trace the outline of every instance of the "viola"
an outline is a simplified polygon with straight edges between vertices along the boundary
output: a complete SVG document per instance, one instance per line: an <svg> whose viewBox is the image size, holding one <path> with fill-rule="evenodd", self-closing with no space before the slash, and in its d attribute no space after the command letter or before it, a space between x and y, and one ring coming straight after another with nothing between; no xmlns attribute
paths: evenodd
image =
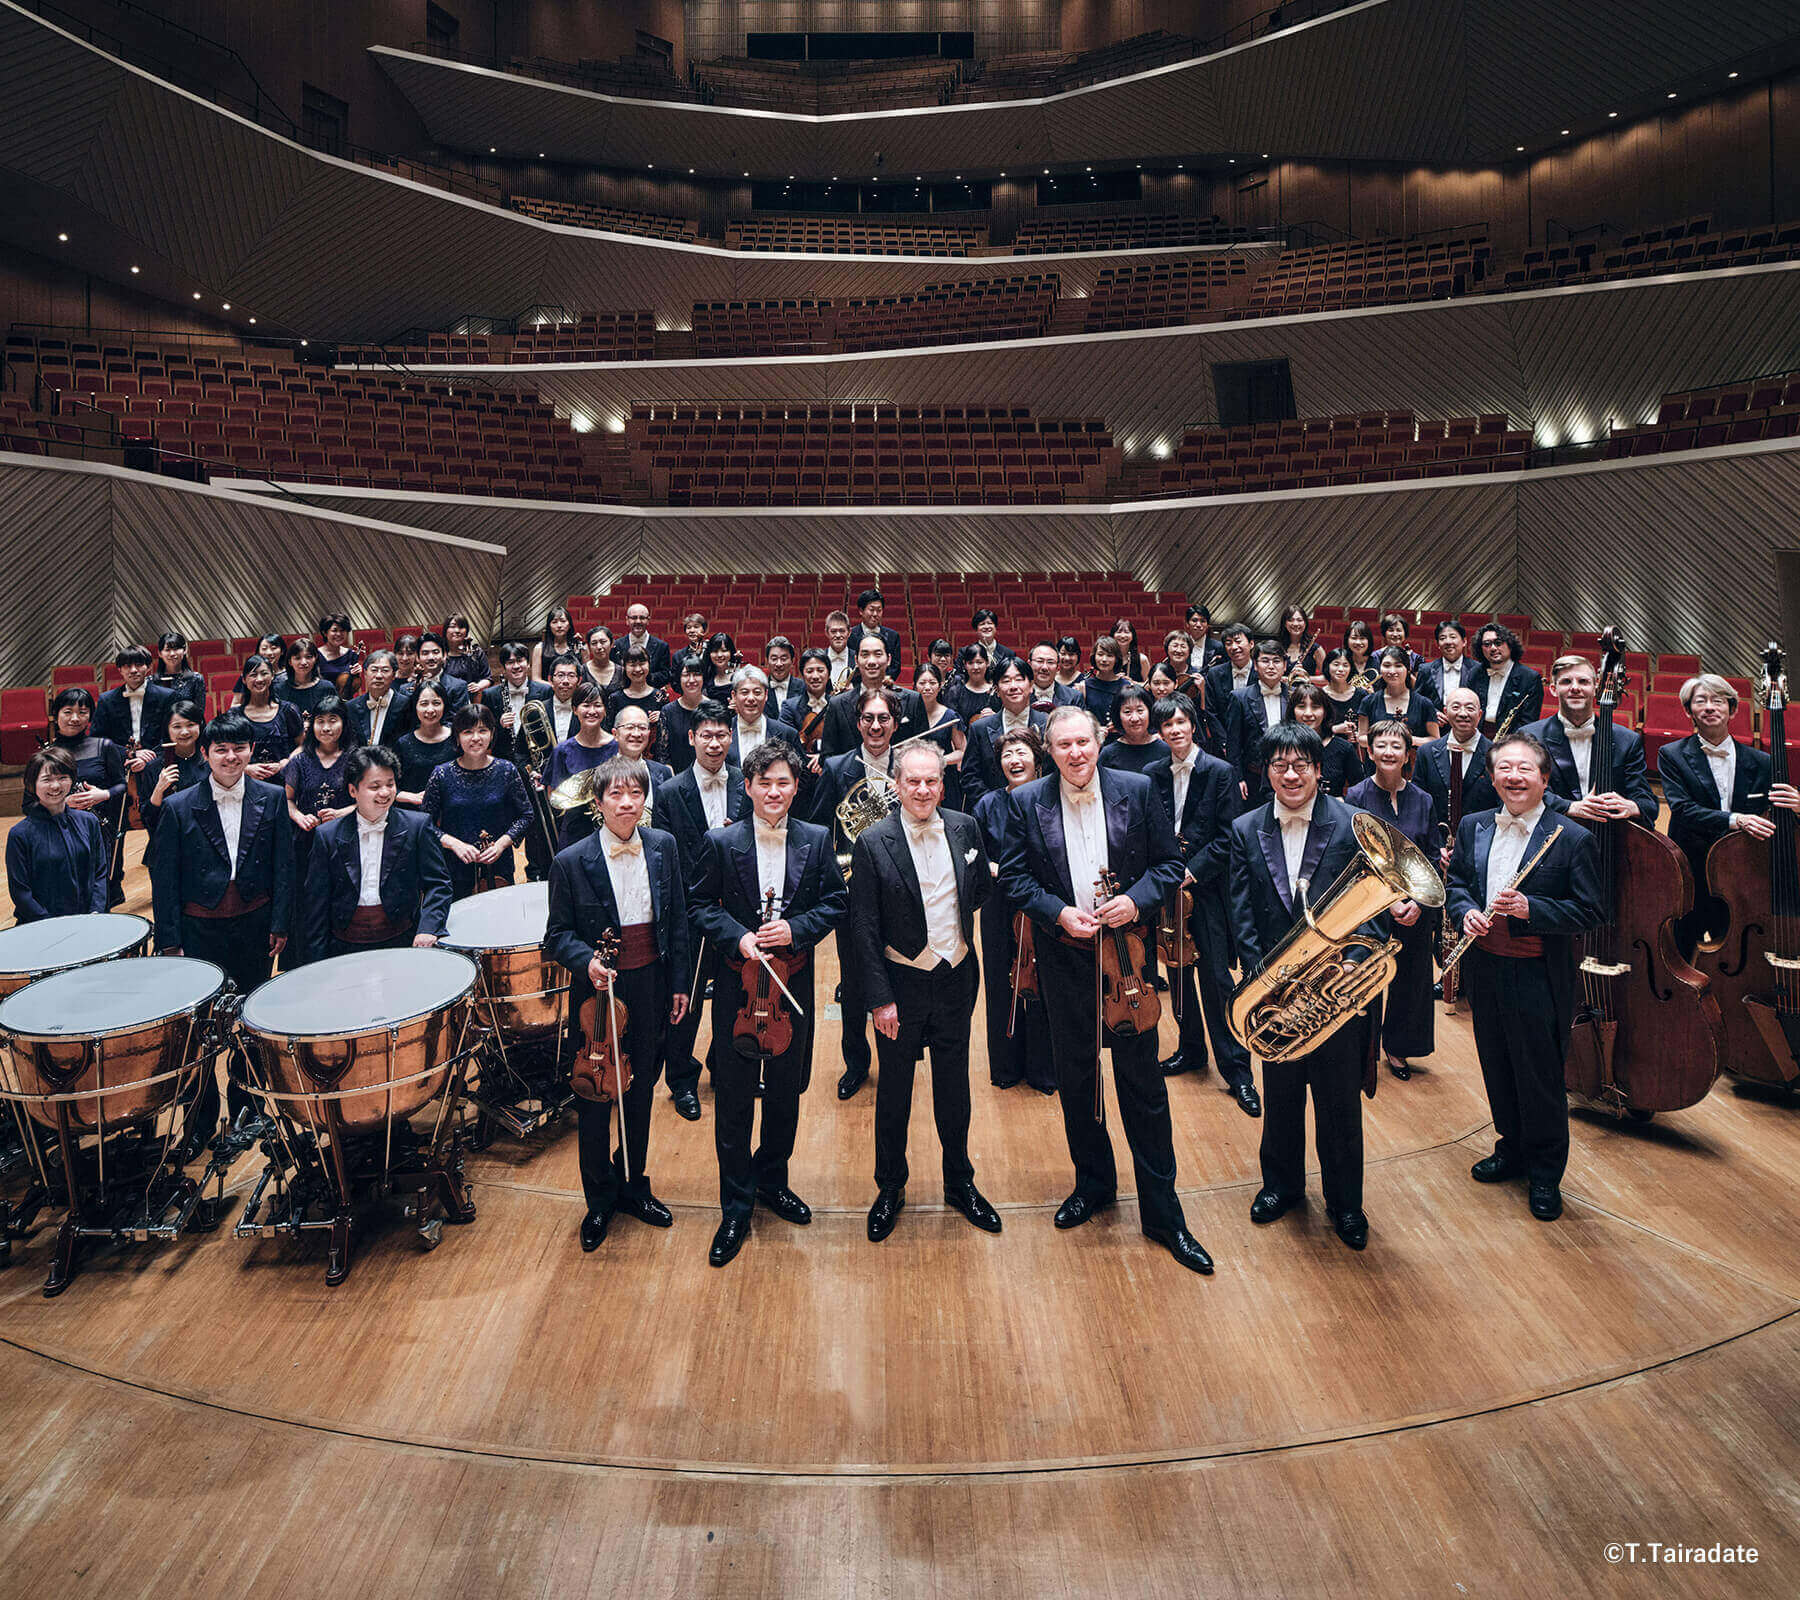
<svg viewBox="0 0 1800 1600"><path fill-rule="evenodd" d="M138 775L130 770L130 761L142 747L136 737L130 737L127 743L125 754L125 762L127 774L119 832L124 831L125 827L135 830L142 830L144 825L137 780Z"/></svg>
<svg viewBox="0 0 1800 1600"><path fill-rule="evenodd" d="M1739 829L1727 832L1710 847L1704 868L1709 891L1724 903L1729 914L1726 930L1718 944L1700 943L1694 963L1708 977L1721 1008L1725 1038L1723 1068L1738 1078L1774 1086L1790 1086L1800 1079L1800 856L1800 819L1783 807L1770 807L1775 836L1765 841ZM1764 652L1764 698L1774 785L1791 783L1785 728L1786 684L1782 649L1772 641ZM1731 796L1721 796L1721 807L1729 809Z"/></svg>
<svg viewBox="0 0 1800 1600"><path fill-rule="evenodd" d="M506 886L511 880L506 875L499 859L493 862L476 864L474 892L480 893ZM486 851L495 842L487 830L482 829L476 842L478 851Z"/></svg>
<svg viewBox="0 0 1800 1600"><path fill-rule="evenodd" d="M1023 911L1014 913L1012 929L1015 951L1010 970L1011 984L1015 1002L1022 998L1039 996L1040 992L1037 963L1032 925L1028 916Z"/></svg>
<svg viewBox="0 0 1800 1600"><path fill-rule="evenodd" d="M1117 1035L1135 1035L1155 1032L1161 1017L1161 1003L1155 990L1143 975L1147 962L1147 940L1142 926L1130 924L1120 928L1101 927L1096 938L1101 985L1101 1017L1105 1030ZM1102 871L1096 885L1097 905L1119 894L1118 882L1111 871Z"/></svg>
<svg viewBox="0 0 1800 1600"><path fill-rule="evenodd" d="M1569 1093L1620 1116L1643 1118L1696 1103L1708 1092L1720 1069L1724 1030L1719 1004L1703 974L1679 953L1674 923L1693 907L1693 876L1684 854L1668 837L1632 819L1583 823L1597 836L1603 902L1612 919L1583 935L1575 1020L1564 1069ZM1589 790L1598 794L1615 788L1613 714L1622 693L1624 649L1615 628L1604 632Z"/></svg>
<svg viewBox="0 0 1800 1600"><path fill-rule="evenodd" d="M609 984L602 995L601 991L583 1001L577 1015L585 1040L572 1068L572 1086L576 1094L595 1103L621 1102L632 1083L632 1066L623 1046L628 1012ZM611 968L618 958L619 936L610 930L600 939L596 952L603 965Z"/></svg>
<svg viewBox="0 0 1800 1600"><path fill-rule="evenodd" d="M741 972L744 1000L733 1021L732 1046L739 1055L763 1061L786 1054L794 1040L794 1020L775 978L790 984L803 960L799 955L764 951L767 964L735 955L729 958ZM777 919L777 902L772 888L765 893L761 921L764 925Z"/></svg>
<svg viewBox="0 0 1800 1600"><path fill-rule="evenodd" d="M1193 910L1193 887L1185 881L1165 899L1159 918L1157 929L1157 950L1160 961L1167 968L1182 969L1193 965L1198 956L1190 930L1190 922ZM1185 838L1178 834L1177 841L1185 858L1186 849Z"/></svg>

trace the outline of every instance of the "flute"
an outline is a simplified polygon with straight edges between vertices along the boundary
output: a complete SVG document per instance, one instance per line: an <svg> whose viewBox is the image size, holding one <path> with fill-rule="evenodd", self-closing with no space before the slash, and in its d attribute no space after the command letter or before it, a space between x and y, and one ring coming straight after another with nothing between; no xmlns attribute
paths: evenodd
<svg viewBox="0 0 1800 1600"><path fill-rule="evenodd" d="M1538 849L1521 867L1501 893L1517 889L1565 829L1559 824L1548 835ZM1477 936L1464 933L1445 957L1442 968L1442 976L1447 980L1470 946L1476 942ZM1483 914L1491 918L1495 901L1491 901Z"/></svg>

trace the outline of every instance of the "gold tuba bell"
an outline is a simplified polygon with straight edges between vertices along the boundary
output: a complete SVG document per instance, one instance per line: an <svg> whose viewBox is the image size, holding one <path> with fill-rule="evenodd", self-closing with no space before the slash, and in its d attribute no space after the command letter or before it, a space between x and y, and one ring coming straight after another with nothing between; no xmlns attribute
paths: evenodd
<svg viewBox="0 0 1800 1600"><path fill-rule="evenodd" d="M1295 889L1302 916L1278 947L1234 990L1229 1007L1229 1026L1240 1043L1266 1061L1284 1061L1312 1051L1387 990L1394 977L1398 938L1378 943L1357 932L1361 925L1407 898L1428 909L1444 904L1445 888L1430 860L1397 830L1366 812L1351 817L1359 852L1316 904L1309 901L1304 880ZM1346 958L1359 951L1364 958L1352 965Z"/></svg>
<svg viewBox="0 0 1800 1600"><path fill-rule="evenodd" d="M891 781L883 777L866 776L856 781L835 808L837 822L843 836L852 848L862 832L892 813L896 803L897 792ZM847 871L853 850L847 849L838 853L839 867Z"/></svg>

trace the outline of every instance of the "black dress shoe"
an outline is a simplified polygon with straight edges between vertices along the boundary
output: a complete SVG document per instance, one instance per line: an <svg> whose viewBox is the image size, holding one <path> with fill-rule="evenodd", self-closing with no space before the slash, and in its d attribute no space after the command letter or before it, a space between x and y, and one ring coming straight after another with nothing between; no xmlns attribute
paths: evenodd
<svg viewBox="0 0 1800 1600"><path fill-rule="evenodd" d="M1188 1061L1184 1051L1179 1049L1160 1063L1161 1069L1165 1076L1174 1076L1193 1070L1193 1064Z"/></svg>
<svg viewBox="0 0 1800 1600"><path fill-rule="evenodd" d="M944 1195L945 1203L960 1213L974 1226L991 1233L999 1233L1002 1229L1002 1222L998 1213L971 1183L946 1190Z"/></svg>
<svg viewBox="0 0 1800 1600"><path fill-rule="evenodd" d="M1032 1087L1036 1089L1040 1094L1046 1097L1052 1096L1057 1093L1057 1086L1053 1083L1046 1084L1033 1084Z"/></svg>
<svg viewBox="0 0 1800 1600"><path fill-rule="evenodd" d="M847 1100L855 1095L868 1078L868 1068L846 1068L837 1085L837 1095L840 1100Z"/></svg>
<svg viewBox="0 0 1800 1600"><path fill-rule="evenodd" d="M1022 1077L1016 1077L1009 1079L991 1079L991 1086L1000 1090L1010 1089L1017 1086L1024 1081Z"/></svg>
<svg viewBox="0 0 1800 1600"><path fill-rule="evenodd" d="M750 1224L747 1218L727 1217L722 1222L715 1234L709 1250L709 1263L714 1267L723 1267L736 1257L750 1234Z"/></svg>
<svg viewBox="0 0 1800 1600"><path fill-rule="evenodd" d="M1563 1206L1559 1188L1555 1183L1532 1182L1529 1187L1528 1202L1531 1214L1540 1221L1556 1220L1562 1214Z"/></svg>
<svg viewBox="0 0 1800 1600"><path fill-rule="evenodd" d="M1510 1161L1496 1153L1483 1158L1471 1166L1471 1177L1477 1182L1490 1184L1508 1181L1521 1175L1521 1169Z"/></svg>
<svg viewBox="0 0 1800 1600"><path fill-rule="evenodd" d="M880 1242L890 1235L905 1204L903 1187L882 1191L868 1214L867 1225L867 1236L871 1242Z"/></svg>
<svg viewBox="0 0 1800 1600"><path fill-rule="evenodd" d="M1145 1236L1165 1248L1183 1266L1202 1275L1212 1275L1214 1268L1211 1257L1183 1226L1171 1230L1145 1229Z"/></svg>
<svg viewBox="0 0 1800 1600"><path fill-rule="evenodd" d="M808 1205L788 1187L774 1190L757 1190L757 1201L787 1222L800 1226L808 1225L812 1219L812 1213Z"/></svg>
<svg viewBox="0 0 1800 1600"><path fill-rule="evenodd" d="M672 1212L649 1192L638 1194L627 1192L620 1195L616 1209L648 1225L666 1229L672 1225Z"/></svg>
<svg viewBox="0 0 1800 1600"><path fill-rule="evenodd" d="M1234 1084L1232 1090L1233 1096L1244 1112L1250 1117L1259 1118L1262 1114L1262 1104L1257 1090L1252 1080L1246 1078Z"/></svg>
<svg viewBox="0 0 1800 1600"><path fill-rule="evenodd" d="M603 1211L591 1213L583 1219L580 1230L580 1240L582 1251L590 1253L598 1248L607 1235L611 1213Z"/></svg>
<svg viewBox="0 0 1800 1600"><path fill-rule="evenodd" d="M1389 1053L1385 1059L1390 1073L1399 1080L1408 1081L1412 1075L1410 1066L1405 1060Z"/></svg>
<svg viewBox="0 0 1800 1600"><path fill-rule="evenodd" d="M1369 1227L1366 1216L1360 1209L1337 1213L1333 1217L1333 1226L1339 1238L1351 1249L1360 1251L1364 1249L1367 1243Z"/></svg>
<svg viewBox="0 0 1800 1600"><path fill-rule="evenodd" d="M1058 1229L1071 1229L1087 1222L1099 1211L1108 1208L1115 1203L1112 1197L1102 1200L1093 1200L1077 1191L1067 1197L1055 1213L1054 1224Z"/></svg>
<svg viewBox="0 0 1800 1600"><path fill-rule="evenodd" d="M1304 1201L1304 1196L1283 1196L1266 1189L1259 1192L1253 1202L1249 1217L1254 1224L1265 1224L1273 1222Z"/></svg>
<svg viewBox="0 0 1800 1600"><path fill-rule="evenodd" d="M689 1121L699 1120L701 1116L701 1107L696 1093L689 1088L675 1093L672 1097L674 1108L681 1117Z"/></svg>

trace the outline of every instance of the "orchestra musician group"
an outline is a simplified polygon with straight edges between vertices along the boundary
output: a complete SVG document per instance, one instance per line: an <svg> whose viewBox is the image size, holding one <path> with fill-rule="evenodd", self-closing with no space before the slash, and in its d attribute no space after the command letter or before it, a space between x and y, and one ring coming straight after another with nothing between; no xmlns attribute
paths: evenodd
<svg viewBox="0 0 1800 1600"><path fill-rule="evenodd" d="M118 651L118 688L60 690L5 847L9 894L19 923L119 905L126 833L145 830L156 950L212 960L247 994L282 967L441 940L453 902L524 877L550 885L544 952L568 973L586 1252L599 1248L618 1213L666 1229L673 1218L650 1188L651 1103L660 1080L683 1120L700 1120L702 1065L711 1081L721 1214L708 1259L722 1267L743 1250L758 1207L797 1227L812 1220L789 1172L823 1004L841 1005L840 1100L875 1079L872 1242L891 1236L906 1202L913 1080L927 1054L945 1203L982 1231L1002 1231L969 1155L971 1038L980 1006L991 1085L1057 1095L1073 1180L1054 1225L1078 1228L1117 1200L1105 1063L1133 1166L1142 1232L1189 1270L1213 1271L1179 1200L1168 1080L1213 1069L1240 1112L1263 1123L1252 1223L1268 1225L1305 1201L1309 1099L1326 1216L1345 1246L1366 1248L1361 1107L1383 1061L1397 1080L1434 1049L1437 999L1464 994L1496 1134L1475 1181L1523 1180L1532 1217L1554 1220L1569 1148L1569 1074L1590 1061L1604 1104L1631 1109L1632 1058L1654 1027L1633 1023L1619 955L1599 956L1646 835L1674 854L1698 892L1662 915L1681 964L1724 931L1731 907L1708 891L1707 854L1728 835L1765 845L1800 804L1784 764L1731 735L1739 691L1707 672L1680 691L1695 732L1661 749L1656 769L1671 818L1664 839L1641 736L1615 721L1616 655L1556 660L1547 687L1503 623L1440 622L1435 659L1414 656L1400 617L1321 641L1298 606L1265 638L1196 606L1148 660L1128 618L1093 640L1001 641L993 611L975 612L968 644L922 640L913 669L877 589L828 619L822 644L768 639L756 665L695 612L675 645L652 636L642 603L583 638L558 606L537 641L483 650L464 619L359 656L344 616L322 617L316 639L269 638L245 661L231 707L209 717L180 633ZM1234 999L1365 852L1363 816L1443 875L1440 896L1394 895L1344 951L1346 974L1377 945L1393 966L1383 994L1259 1069L1232 1019ZM219 1085L208 1079L190 1125L190 1160L219 1122ZM817 983L817 950L834 938L838 993ZM1158 1059L1162 997L1175 1013L1177 1049ZM251 1096L231 1080L227 1121L250 1114ZM694 1053L710 997L710 1045Z"/></svg>

